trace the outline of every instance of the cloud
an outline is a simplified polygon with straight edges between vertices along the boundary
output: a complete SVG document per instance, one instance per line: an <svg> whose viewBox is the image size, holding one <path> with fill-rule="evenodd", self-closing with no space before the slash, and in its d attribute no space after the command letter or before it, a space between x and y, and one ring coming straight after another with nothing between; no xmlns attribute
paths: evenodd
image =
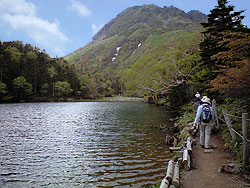
<svg viewBox="0 0 250 188"><path fill-rule="evenodd" d="M95 34L104 26L103 24L95 25L97 24L92 24L91 28L94 35Z"/></svg>
<svg viewBox="0 0 250 188"><path fill-rule="evenodd" d="M20 14L31 15L35 15L36 10L34 4L27 2L24 0L1 0L0 3L0 13L8 12L9 13Z"/></svg>
<svg viewBox="0 0 250 188"><path fill-rule="evenodd" d="M16 32L22 32L43 48L50 52L59 56L63 56L66 50L65 44L70 41L65 34L60 31L60 26L58 21L52 22L49 21L36 16L36 9L34 4L26 2L26 0L0 0L0 19L6 23Z"/></svg>
<svg viewBox="0 0 250 188"><path fill-rule="evenodd" d="M91 11L84 5L80 2L75 0L70 0L71 4L71 7L70 5L69 10L75 11L76 12L80 15L84 17L86 17L90 15L91 13Z"/></svg>

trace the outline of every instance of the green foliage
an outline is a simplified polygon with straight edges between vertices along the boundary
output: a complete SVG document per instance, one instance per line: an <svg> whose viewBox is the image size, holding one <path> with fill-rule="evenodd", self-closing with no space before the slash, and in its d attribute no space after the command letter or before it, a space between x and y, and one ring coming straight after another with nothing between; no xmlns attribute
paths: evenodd
<svg viewBox="0 0 250 188"><path fill-rule="evenodd" d="M32 85L26 81L27 80L23 77L21 76L16 78L15 78L12 83L13 85L14 90L16 94L17 99L21 100L26 98L28 96L32 94L33 93L32 90Z"/></svg>
<svg viewBox="0 0 250 188"><path fill-rule="evenodd" d="M41 92L43 96L47 96L49 92L49 85L50 84L46 83L42 85Z"/></svg>
<svg viewBox="0 0 250 188"><path fill-rule="evenodd" d="M120 73L121 81L123 83L128 94L132 95L135 93L139 93L142 95L151 95L155 103L163 103L158 101L158 97L163 98L159 95L166 95L165 102L171 107L180 105L185 98L187 85L191 77L195 72L194 71L200 58L198 54L198 49L199 33L189 33L182 31L175 31L153 36L148 40L146 42L152 49L150 53L145 53L145 55L141 57L132 65L127 69ZM158 42L162 40L162 44ZM173 104L169 104L170 101Z"/></svg>
<svg viewBox="0 0 250 188"><path fill-rule="evenodd" d="M223 104L218 106L219 111L219 115L221 119L225 119L224 118L222 114L222 109L226 111L227 114L233 115L234 116L230 116L230 120L233 127L236 131L242 135L242 119L236 117L242 117L242 113L249 113L249 98L241 99L230 98L226 98ZM232 139L229 131L226 124L221 122L220 127L221 131L222 129L223 138L225 142L225 147L230 151L235 154L235 156L238 162L242 162L242 140L243 139L238 136L236 137L236 141L232 141ZM250 134L250 130L249 133L247 134Z"/></svg>
<svg viewBox="0 0 250 188"><path fill-rule="evenodd" d="M19 41L15 41L13 42L6 42L0 43L0 77L1 83L4 83L6 87L5 89L0 89L3 91L0 97L0 101L25 100L29 96L30 96L29 100L36 99L41 100L38 98L45 97L53 97L54 89L54 83L58 81L68 80L68 81L72 88L71 96L77 96L80 86L76 68L72 65L60 58L50 58L47 54L36 47L28 44L24 45ZM6 94L3 94L4 91L9 92L7 97ZM29 84L33 85L31 88ZM20 90L20 93L16 92Z"/></svg>
<svg viewBox="0 0 250 188"><path fill-rule="evenodd" d="M6 94L7 92L6 84L5 84L1 82L0 83L0 98Z"/></svg>
<svg viewBox="0 0 250 188"><path fill-rule="evenodd" d="M57 81L55 84L55 92L56 96L60 97L65 96L65 97L69 95L73 90L71 89L70 84L66 81Z"/></svg>
<svg viewBox="0 0 250 188"><path fill-rule="evenodd" d="M178 135L178 139L181 140L186 140L190 135L188 131L189 131L190 127L187 127L188 124L194 121L196 113L196 108L198 108L194 104L190 102L182 106L181 110L181 114L180 116L176 118L176 123L177 123L180 130L179 134Z"/></svg>

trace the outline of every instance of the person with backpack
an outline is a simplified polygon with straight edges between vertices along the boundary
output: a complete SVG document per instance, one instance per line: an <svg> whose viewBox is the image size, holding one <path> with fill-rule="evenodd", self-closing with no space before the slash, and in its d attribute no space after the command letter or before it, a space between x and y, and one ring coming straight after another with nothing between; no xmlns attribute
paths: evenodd
<svg viewBox="0 0 250 188"><path fill-rule="evenodd" d="M199 103L198 104L196 111L196 115L198 111L200 105L203 104L204 100L208 97L207 96L203 96Z"/></svg>
<svg viewBox="0 0 250 188"><path fill-rule="evenodd" d="M194 123L195 126L198 126L198 122L200 122L200 145L205 148L207 149L211 148L210 143L211 132L212 126L212 122L214 118L214 116L212 112L212 108L211 105L210 100L207 96L202 102L203 102L199 107L197 110L196 117Z"/></svg>
<svg viewBox="0 0 250 188"><path fill-rule="evenodd" d="M196 92L195 97L195 102L198 104L200 101L200 93L198 92Z"/></svg>

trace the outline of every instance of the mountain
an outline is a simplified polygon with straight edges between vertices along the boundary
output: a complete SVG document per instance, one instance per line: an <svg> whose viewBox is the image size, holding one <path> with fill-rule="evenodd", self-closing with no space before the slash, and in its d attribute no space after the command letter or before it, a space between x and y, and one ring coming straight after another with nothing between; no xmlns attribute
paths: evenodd
<svg viewBox="0 0 250 188"><path fill-rule="evenodd" d="M147 28L147 31L151 31L155 29L159 29L174 30L185 27L188 23L193 22L198 22L198 23L206 21L206 16L198 11L191 11L186 14L185 12L178 9L172 6L168 7L161 8L154 5L147 5L143 6L138 6L130 8L124 11L120 14L114 19L103 27L93 38L93 40L97 40L109 38L115 35L129 35L139 29L135 25Z"/></svg>
<svg viewBox="0 0 250 188"><path fill-rule="evenodd" d="M118 73L128 67L146 54L151 53L167 43L170 38L174 39L180 37L181 33L192 33L199 32L201 28L200 23L205 22L207 18L206 15L198 11L191 11L187 13L179 9L172 6L162 8L155 5L144 5L142 6L137 6L129 8L122 12L115 18L105 25L93 38L92 42L64 57L65 60L79 67L82 72L91 75L97 76L102 80L111 80L111 82L115 82L115 78L119 77Z"/></svg>

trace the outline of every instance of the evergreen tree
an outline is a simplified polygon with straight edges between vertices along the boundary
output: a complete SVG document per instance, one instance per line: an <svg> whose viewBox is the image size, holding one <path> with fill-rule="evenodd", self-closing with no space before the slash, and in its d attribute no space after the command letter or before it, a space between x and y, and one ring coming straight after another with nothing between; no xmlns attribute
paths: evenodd
<svg viewBox="0 0 250 188"><path fill-rule="evenodd" d="M222 62L226 65L222 66L220 71L224 74L218 75L215 79L211 81L213 88L212 90L217 90L224 94L224 96L228 96L237 98L241 98L248 95L250 92L250 53L249 55L250 47L250 33L238 32L225 32L224 35L227 36L226 39L220 42L221 45L226 44L228 50L219 53L212 57L214 60Z"/></svg>
<svg viewBox="0 0 250 188"><path fill-rule="evenodd" d="M5 86L7 85L1 82L0 83L0 100L7 92L7 88L6 90L7 87Z"/></svg>
<svg viewBox="0 0 250 188"><path fill-rule="evenodd" d="M68 81L57 81L55 84L55 91L57 96L60 97L67 96L71 93L72 93L73 90L72 90L70 85Z"/></svg>
<svg viewBox="0 0 250 188"><path fill-rule="evenodd" d="M21 76L16 78L15 78L12 83L15 93L15 95L16 99L20 100L24 99L28 96L32 94L32 86L31 84L27 82L26 78L25 78Z"/></svg>
<svg viewBox="0 0 250 188"><path fill-rule="evenodd" d="M234 12L234 6L228 5L228 0L218 0L218 5L214 9L209 12L207 23L203 23L201 24L205 30L202 32L204 37L202 42L200 43L201 57L202 66L203 64L205 69L209 71L204 71L206 75L202 76L207 80L199 80L202 81L207 81L213 79L218 75L218 71L221 64L220 62L214 60L212 57L218 53L222 51L226 51L227 49L226 45L218 45L223 38L224 37L223 32L228 31L235 32L240 31L244 31L247 29L242 25L241 20L245 17L240 14L245 11Z"/></svg>

